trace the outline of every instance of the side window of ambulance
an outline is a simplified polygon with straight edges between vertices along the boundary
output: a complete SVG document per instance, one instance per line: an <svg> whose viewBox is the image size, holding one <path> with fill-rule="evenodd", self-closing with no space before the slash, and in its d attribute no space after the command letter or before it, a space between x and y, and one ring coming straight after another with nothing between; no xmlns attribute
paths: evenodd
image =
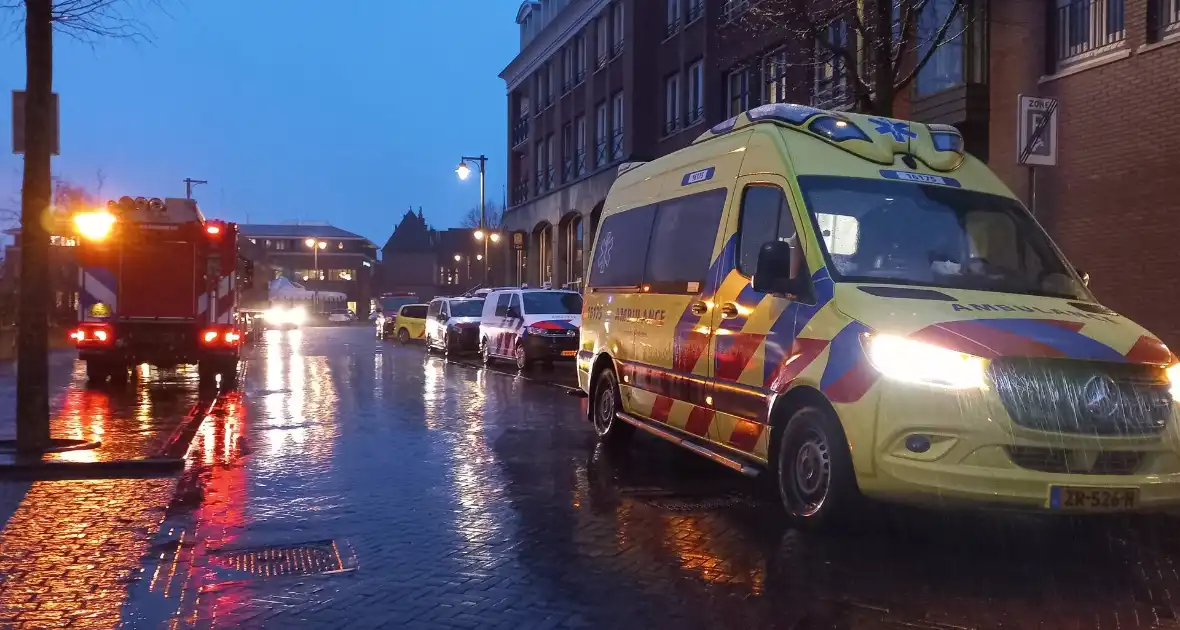
<svg viewBox="0 0 1180 630"><path fill-rule="evenodd" d="M785 240L795 237L796 229L784 191L777 186L768 184L757 184L746 187L743 192L740 220L740 239L738 249L739 269L743 275L752 277L756 269L760 247L772 239Z"/></svg>
<svg viewBox="0 0 1180 630"><path fill-rule="evenodd" d="M637 287L643 283L644 261L652 230L652 225L656 212L656 205L649 205L619 212L607 217L599 228L591 266L588 287Z"/></svg>
<svg viewBox="0 0 1180 630"><path fill-rule="evenodd" d="M711 262L717 232L723 213L727 190L717 189L670 200L659 202L647 256L644 283L651 286L653 292L696 293L705 282Z"/></svg>
<svg viewBox="0 0 1180 630"><path fill-rule="evenodd" d="M495 317L507 317L507 312L510 301L511 294L505 293L498 296L495 312Z"/></svg>

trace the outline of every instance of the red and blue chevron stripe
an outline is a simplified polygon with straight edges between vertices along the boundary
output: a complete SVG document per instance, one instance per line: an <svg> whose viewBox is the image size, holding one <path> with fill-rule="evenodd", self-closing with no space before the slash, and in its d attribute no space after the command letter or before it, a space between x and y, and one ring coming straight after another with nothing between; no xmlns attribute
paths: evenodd
<svg viewBox="0 0 1180 630"><path fill-rule="evenodd" d="M986 358L1009 356L1056 358L1117 362L1137 362L1166 364L1171 361L1171 353L1159 342L1150 337L1141 338L1127 354L1080 332L1085 324L1081 322L1041 319L1015 319L998 318L946 322L929 326L913 334L912 338L969 354Z"/></svg>

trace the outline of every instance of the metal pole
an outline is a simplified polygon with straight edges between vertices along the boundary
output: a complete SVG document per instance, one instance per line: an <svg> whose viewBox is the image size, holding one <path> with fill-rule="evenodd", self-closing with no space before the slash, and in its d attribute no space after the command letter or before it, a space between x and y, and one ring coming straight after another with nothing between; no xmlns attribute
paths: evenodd
<svg viewBox="0 0 1180 630"><path fill-rule="evenodd" d="M317 240L313 245L313 258L314 272L313 281L317 282L316 287L313 293L313 309L318 313L320 309L319 307L318 294L318 282L319 278L318 257L319 243Z"/></svg>
<svg viewBox="0 0 1180 630"><path fill-rule="evenodd" d="M480 217L481 229L484 235L483 241L482 278L482 282L485 287L488 285L488 270L490 263L488 256L488 243L490 239L486 224L486 217L485 172L487 157L481 154L479 158L480 164Z"/></svg>
<svg viewBox="0 0 1180 630"><path fill-rule="evenodd" d="M1028 168L1029 174L1029 183L1028 181L1029 191L1030 211L1035 217L1036 213L1037 202L1036 195L1036 176L1035 167L1031 166Z"/></svg>

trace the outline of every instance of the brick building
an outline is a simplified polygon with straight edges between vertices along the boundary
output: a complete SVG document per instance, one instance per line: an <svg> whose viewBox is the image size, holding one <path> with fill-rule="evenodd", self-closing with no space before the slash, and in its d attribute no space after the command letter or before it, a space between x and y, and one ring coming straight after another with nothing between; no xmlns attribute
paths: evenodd
<svg viewBox="0 0 1180 630"><path fill-rule="evenodd" d="M1180 104L1180 0L970 0L951 31L963 34L937 49L912 84L897 95L895 116L955 125L963 132L969 151L988 162L1017 195L1029 203L1029 169L1016 163L1018 94L1055 98L1059 101L1058 165L1036 169L1036 212L1070 259L1092 276L1092 288L1103 302L1146 326L1180 348L1180 323L1173 315L1180 303L1172 283L1152 274L1171 273L1180 264L1180 250L1172 245L1174 217L1180 216L1180 180L1173 175L1180 160L1180 144L1169 140L1180 129ZM620 162L648 160L687 145L708 126L762 103L785 101L841 109L852 105L838 64L799 63L813 45L781 31L751 32L741 27L741 14L753 4L747 0L524 0L515 16L521 32L520 52L502 72L509 98L509 204L504 227L527 233L523 275L530 282L578 283L601 206ZM955 0L931 0L917 28L935 28Z"/></svg>
<svg viewBox="0 0 1180 630"><path fill-rule="evenodd" d="M429 226L420 209L416 213L411 209L404 215L383 247L377 282L379 293L416 293L423 301L439 295L458 295L483 283L482 271L484 243L475 238L475 228L456 228L437 230ZM495 286L505 283L505 241L496 234L496 241L488 243L488 285Z"/></svg>

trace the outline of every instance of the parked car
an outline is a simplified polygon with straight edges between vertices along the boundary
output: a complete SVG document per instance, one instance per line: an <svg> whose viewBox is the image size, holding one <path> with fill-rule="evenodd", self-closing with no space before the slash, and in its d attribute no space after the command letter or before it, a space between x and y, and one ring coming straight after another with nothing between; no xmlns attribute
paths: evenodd
<svg viewBox="0 0 1180 630"><path fill-rule="evenodd" d="M409 343L413 339L420 339L424 337L427 308L428 304L409 304L401 306L396 314L392 315L384 313L378 318L377 327L377 337L383 339L389 339L395 337L403 344Z"/></svg>
<svg viewBox="0 0 1180 630"><path fill-rule="evenodd" d="M428 350L440 350L446 355L467 352L477 352L479 348L479 329L485 300L481 298L436 298L430 303L427 313L425 337Z"/></svg>
<svg viewBox="0 0 1180 630"><path fill-rule="evenodd" d="M346 309L337 309L330 312L328 316L328 322L338 324L345 323L352 323L356 318L355 314L350 310Z"/></svg>
<svg viewBox="0 0 1180 630"><path fill-rule="evenodd" d="M484 304L480 325L480 348L484 364L488 364L498 359L513 360L521 371L526 370L536 361L549 365L558 360L572 360L576 357L579 341L579 330L581 325L582 297L578 292L546 289L506 289L489 292Z"/></svg>

